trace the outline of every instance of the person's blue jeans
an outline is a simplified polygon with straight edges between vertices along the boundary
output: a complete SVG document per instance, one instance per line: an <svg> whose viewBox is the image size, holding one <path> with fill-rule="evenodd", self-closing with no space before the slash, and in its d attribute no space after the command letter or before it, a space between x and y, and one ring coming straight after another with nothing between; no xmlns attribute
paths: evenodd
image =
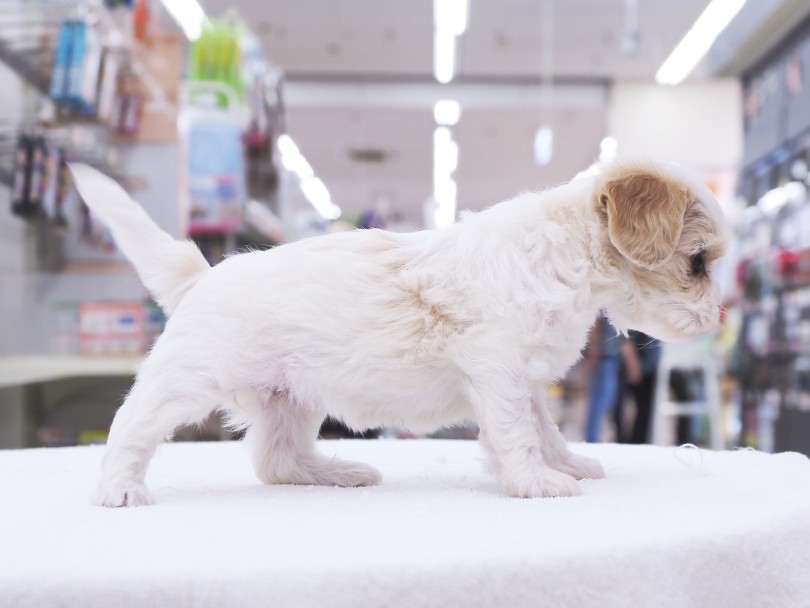
<svg viewBox="0 0 810 608"><path fill-rule="evenodd" d="M589 408L586 429L586 442L596 442L600 441L602 422L609 411L613 408L618 394L619 385L620 357L601 357L595 368L591 379Z"/></svg>

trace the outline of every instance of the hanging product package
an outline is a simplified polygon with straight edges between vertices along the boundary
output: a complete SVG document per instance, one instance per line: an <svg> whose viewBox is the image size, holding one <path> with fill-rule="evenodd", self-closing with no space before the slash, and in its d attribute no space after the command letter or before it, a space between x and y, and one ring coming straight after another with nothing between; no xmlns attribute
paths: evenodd
<svg viewBox="0 0 810 608"><path fill-rule="evenodd" d="M12 205L12 211L15 215L26 218L38 217L42 213L41 198L41 171L35 171L35 163L43 160L42 155L45 149L44 140L40 137L34 137L24 134L19 136L15 150L13 178L11 197Z"/></svg>
<svg viewBox="0 0 810 608"><path fill-rule="evenodd" d="M242 223L242 205L245 199L244 160L242 151L241 136L244 121L240 105L232 91L222 83L200 81L188 83L185 102L179 121L179 126L184 157L183 161L185 192L189 209L188 234L224 234L239 231ZM228 99L222 106L221 99Z"/></svg>
<svg viewBox="0 0 810 608"><path fill-rule="evenodd" d="M53 66L52 65L51 80L49 90L50 97L56 101L62 101L66 98L67 92L67 77L70 59L70 52L72 43L73 31L73 22L69 21L63 21L60 26Z"/></svg>
<svg viewBox="0 0 810 608"><path fill-rule="evenodd" d="M242 206L246 198L245 167L242 146L242 133L246 124L242 99L241 69L242 61L239 43L239 29L228 25L214 24L204 28L199 37L190 48L188 72L189 80L184 87L182 110L178 123L181 140L184 192L189 211L188 220L188 234L217 234L234 233L242 227Z"/></svg>
<svg viewBox="0 0 810 608"><path fill-rule="evenodd" d="M66 226L68 222L65 215L64 208L65 200L72 183L72 179L67 162L67 155L64 149L59 148L55 151L54 158L54 166L56 170L54 176L55 187L54 194L54 219L58 226Z"/></svg>
<svg viewBox="0 0 810 608"><path fill-rule="evenodd" d="M96 111L98 104L100 79L102 70L103 46L98 32L92 27L84 26L84 55L82 63L76 71L77 85L76 103L79 109L87 114Z"/></svg>
<svg viewBox="0 0 810 608"><path fill-rule="evenodd" d="M101 61L103 48L98 33L84 21L74 21L66 20L61 23L51 76L49 95L55 101L68 104L76 110L86 114L92 113L95 109L98 97L98 87L101 68Z"/></svg>
<svg viewBox="0 0 810 608"><path fill-rule="evenodd" d="M63 182L65 178L69 179L69 175L65 176L63 174L67 169L64 150L56 146L43 142L43 165L41 181L38 187L43 214L50 219L58 226L65 226L67 222L64 213L63 206L66 186ZM36 190L33 185L36 179L32 178L32 191Z"/></svg>
<svg viewBox="0 0 810 608"><path fill-rule="evenodd" d="M120 56L118 52L108 48L103 54L103 59L102 63L103 67L98 92L97 115L101 121L110 123L113 122L113 113L118 85L120 60Z"/></svg>
<svg viewBox="0 0 810 608"><path fill-rule="evenodd" d="M28 203L32 210L37 214L41 213L43 209L43 203L47 186L46 161L48 151L44 137L31 137L30 169L28 199Z"/></svg>
<svg viewBox="0 0 810 608"><path fill-rule="evenodd" d="M117 91L112 105L111 122L114 132L118 135L132 137L138 134L140 126L141 115L143 108L143 103L137 88L133 74L126 72L119 74Z"/></svg>

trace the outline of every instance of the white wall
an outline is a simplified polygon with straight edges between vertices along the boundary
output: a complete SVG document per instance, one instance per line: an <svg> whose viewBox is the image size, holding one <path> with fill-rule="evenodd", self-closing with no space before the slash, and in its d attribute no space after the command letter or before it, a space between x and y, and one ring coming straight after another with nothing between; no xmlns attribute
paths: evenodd
<svg viewBox="0 0 810 608"><path fill-rule="evenodd" d="M736 170L742 158L742 99L739 82L735 79L682 84L674 87L650 84L622 82L615 84L612 90L608 115L608 130L618 141L619 155L642 156L683 164L701 172Z"/></svg>
<svg viewBox="0 0 810 608"><path fill-rule="evenodd" d="M608 115L608 132L617 139L619 156L638 156L678 163L691 169L712 189L727 217L731 217L736 201L736 183L742 159L743 141L742 97L740 84L735 78L702 82L687 83L672 87L637 83L617 83L613 88ZM733 293L735 281L735 254L733 250L717 268L715 274L725 294Z"/></svg>

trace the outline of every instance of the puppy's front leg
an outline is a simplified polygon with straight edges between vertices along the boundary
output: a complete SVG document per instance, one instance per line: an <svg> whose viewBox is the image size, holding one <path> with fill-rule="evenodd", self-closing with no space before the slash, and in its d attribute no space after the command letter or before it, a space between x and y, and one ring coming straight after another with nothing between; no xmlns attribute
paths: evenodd
<svg viewBox="0 0 810 608"><path fill-rule="evenodd" d="M486 374L492 382L487 382L486 377L471 381L468 387L468 397L474 409L480 429L479 440L489 456L504 488L509 495L519 497L550 497L581 495L581 489L574 478L551 467L544 459L541 437L537 430L537 417L531 406L531 392L526 384L520 381L505 383L502 374Z"/></svg>
<svg viewBox="0 0 810 608"><path fill-rule="evenodd" d="M545 403L546 386L542 386L535 389L532 399L532 408L536 417L537 432L540 437L541 447L544 460L548 465L557 470L572 476L577 479L599 479L605 476L603 467L596 459L571 452L557 425L553 420Z"/></svg>

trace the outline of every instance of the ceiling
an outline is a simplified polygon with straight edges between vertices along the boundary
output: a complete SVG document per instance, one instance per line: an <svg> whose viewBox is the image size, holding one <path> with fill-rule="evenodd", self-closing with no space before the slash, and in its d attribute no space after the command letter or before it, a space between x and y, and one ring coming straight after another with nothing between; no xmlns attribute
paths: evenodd
<svg viewBox="0 0 810 608"><path fill-rule="evenodd" d="M547 78L548 46L543 38L543 0L470 0L469 28L461 39L457 79L448 85L434 83L432 69L433 45L432 0L275 0L270 4L247 0L201 0L208 14L217 15L232 6L261 40L267 58L285 72L286 128L347 217L378 206L421 227L423 204L432 192L432 100L450 96L460 100L463 114L452 132L459 145L458 208L480 209L526 190L538 190L569 179L598 156L600 140L607 134L606 113L610 82L616 79L653 81L654 73L707 4L706 0L550 0L552 33L550 60L555 84L549 101L539 89L543 78ZM542 124L551 124L554 132L554 157L547 166L535 166L532 155L533 135ZM629 55L622 52L625 7L638 2L638 50ZM357 161L358 151L372 157L377 162Z"/></svg>

